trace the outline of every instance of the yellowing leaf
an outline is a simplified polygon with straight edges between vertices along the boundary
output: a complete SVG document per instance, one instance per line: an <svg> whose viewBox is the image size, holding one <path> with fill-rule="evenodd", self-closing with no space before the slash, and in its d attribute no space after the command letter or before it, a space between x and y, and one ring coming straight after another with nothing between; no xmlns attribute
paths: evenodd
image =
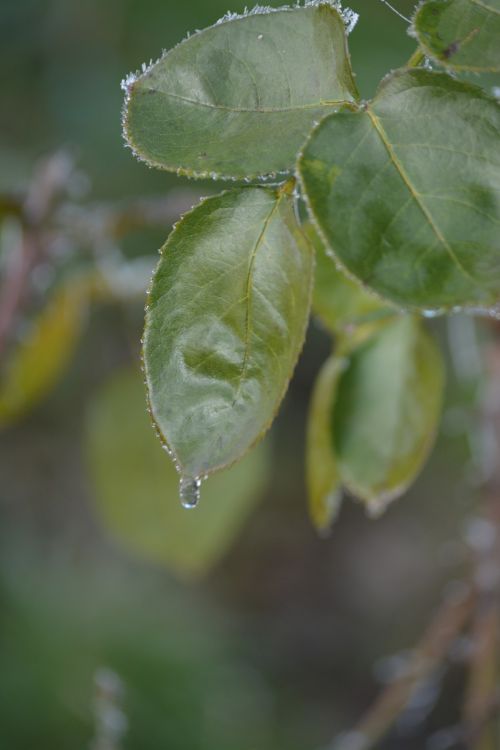
<svg viewBox="0 0 500 750"><path fill-rule="evenodd" d="M7 425L16 419L46 396L55 385L70 362L81 328L86 308L88 288L85 279L75 279L65 283L58 288L39 315L35 318L22 341L15 347L0 374L0 427Z"/></svg>
<svg viewBox="0 0 500 750"><path fill-rule="evenodd" d="M336 391L336 385L345 361L332 356L324 364L317 378L312 396L309 410L306 451L306 466L309 512L315 527L321 532L328 531L339 509L341 500L341 477L334 450L332 430L332 414Z"/></svg>

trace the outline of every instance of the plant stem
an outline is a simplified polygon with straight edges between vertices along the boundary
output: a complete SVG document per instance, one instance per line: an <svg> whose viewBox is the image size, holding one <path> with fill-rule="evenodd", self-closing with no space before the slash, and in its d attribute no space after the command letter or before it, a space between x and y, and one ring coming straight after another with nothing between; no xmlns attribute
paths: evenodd
<svg viewBox="0 0 500 750"><path fill-rule="evenodd" d="M484 720L488 716L492 697L495 693L497 672L497 635L500 623L498 603L492 599L488 601L480 602L473 627L472 637L474 653L472 658L469 682L464 709L464 719L466 727L478 729L473 735L469 746L475 750L495 750L496 744L492 723Z"/></svg>
<svg viewBox="0 0 500 750"><path fill-rule="evenodd" d="M412 68L417 67L421 65L425 58L423 51L418 47L409 59L405 67Z"/></svg>
<svg viewBox="0 0 500 750"><path fill-rule="evenodd" d="M445 659L451 644L464 627L473 610L476 599L475 591L471 589L462 594L449 597L444 601L413 654L403 674L387 687L377 699L353 731L333 742L330 750L370 750L387 734L421 684L440 664Z"/></svg>

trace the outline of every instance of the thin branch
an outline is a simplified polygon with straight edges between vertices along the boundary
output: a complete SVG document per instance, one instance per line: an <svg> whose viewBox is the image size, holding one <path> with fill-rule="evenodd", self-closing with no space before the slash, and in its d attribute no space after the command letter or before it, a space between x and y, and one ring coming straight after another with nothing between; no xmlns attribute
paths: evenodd
<svg viewBox="0 0 500 750"><path fill-rule="evenodd" d="M441 750L463 750L464 747L476 747L478 741L483 735L487 726L498 717L500 710L500 696L497 690L490 698L482 714L477 716L473 725L462 723L441 729L431 735L428 739L428 744L434 746L434 743ZM496 748L496 744L492 747Z"/></svg>
<svg viewBox="0 0 500 750"><path fill-rule="evenodd" d="M452 643L464 627L472 612L476 599L475 591L469 590L463 594L451 596L444 601L414 652L405 671L382 692L354 730L338 738L331 746L331 750L370 750L387 734L397 719L402 713L421 684L444 660Z"/></svg>
<svg viewBox="0 0 500 750"><path fill-rule="evenodd" d="M491 701L496 689L497 673L497 641L500 623L500 615L497 601L495 596L488 601L481 602L476 615L472 634L473 650L469 680L464 709L464 723L470 734L469 745L472 750L493 750L497 747L491 723L484 720L490 713Z"/></svg>
<svg viewBox="0 0 500 750"><path fill-rule="evenodd" d="M388 0L379 0L385 5L399 17L403 20L409 24L411 23L411 20L404 15L388 2Z"/></svg>

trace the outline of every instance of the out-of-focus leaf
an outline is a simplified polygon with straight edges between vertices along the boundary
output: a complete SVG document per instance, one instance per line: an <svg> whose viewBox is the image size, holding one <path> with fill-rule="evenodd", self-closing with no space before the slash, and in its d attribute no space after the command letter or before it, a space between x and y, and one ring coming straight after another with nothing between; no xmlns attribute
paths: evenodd
<svg viewBox="0 0 500 750"><path fill-rule="evenodd" d="M194 479L224 467L239 459L263 434L269 426L285 392L303 342L309 313L313 270L313 250L294 218L293 201L286 188L279 190L264 188L243 188L209 198L182 219L169 237L154 275L148 302L144 340L144 363L152 415L163 440L172 451L184 476Z"/></svg>
<svg viewBox="0 0 500 750"><path fill-rule="evenodd" d="M136 155L153 166L197 177L218 176L233 178L253 177L293 169L297 152L315 121L341 104L356 98L356 90L350 66L344 22L339 12L329 2L307 7L265 9L239 17L230 15L217 24L186 39L138 77L132 76L123 83L127 93L124 116L124 135Z"/></svg>
<svg viewBox="0 0 500 750"><path fill-rule="evenodd" d="M88 415L86 437L88 463L94 487L98 514L111 533L126 547L148 559L166 565L183 574L198 575L205 572L225 554L252 510L261 497L266 481L270 464L268 446L265 442L248 454L243 461L222 474L209 478L203 485L203 499L195 511L182 509L179 499L179 477L173 465L154 436L147 413L141 379L137 371L125 371L116 376L103 387L91 404Z"/></svg>
<svg viewBox="0 0 500 750"><path fill-rule="evenodd" d="M337 258L361 283L400 305L422 309L451 308L455 306L485 306L495 303L500 298L500 165L498 143L500 128L500 105L480 89L453 79L447 75L421 69L396 72L383 82L373 102L356 112L342 111L325 118L311 136L299 161L299 169L311 214Z"/></svg>
<svg viewBox="0 0 500 750"><path fill-rule="evenodd" d="M335 261L327 252L324 244L311 224L306 224L305 230L316 251L316 265L312 307L313 314L317 316L328 330L333 334L352 333L355 328L361 325L387 319L399 312L395 308L365 290L358 282L354 281L336 267Z"/></svg>
<svg viewBox="0 0 500 750"><path fill-rule="evenodd" d="M312 521L320 533L328 531L339 509L341 500L340 475L335 454L331 426L331 418L337 383L345 360L331 356L324 364L316 380L309 409L306 451L306 470L309 510Z"/></svg>
<svg viewBox="0 0 500 750"><path fill-rule="evenodd" d="M412 31L426 55L433 58L443 65L456 70L465 70L479 72L500 72L500 0L491 0L429 0L419 6L413 20Z"/></svg>
<svg viewBox="0 0 500 750"><path fill-rule="evenodd" d="M71 360L81 329L87 307L88 285L86 279L76 278L67 281L57 288L46 306L32 322L23 339L15 346L0 373L0 427L5 426L14 421L44 398L56 384Z"/></svg>
<svg viewBox="0 0 500 750"><path fill-rule="evenodd" d="M352 353L339 379L333 414L334 444L343 483L375 513L383 509L388 502L403 493L421 469L433 442L440 413L444 377L441 354L419 320L411 316L405 316L390 323L361 347Z"/></svg>

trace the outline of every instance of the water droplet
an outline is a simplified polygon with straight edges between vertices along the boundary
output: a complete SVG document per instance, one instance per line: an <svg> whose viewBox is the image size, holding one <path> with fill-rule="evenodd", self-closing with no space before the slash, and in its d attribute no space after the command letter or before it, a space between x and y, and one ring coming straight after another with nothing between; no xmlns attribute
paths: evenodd
<svg viewBox="0 0 500 750"><path fill-rule="evenodd" d="M181 476L179 488L179 493L182 506L186 509L191 509L196 507L200 498L200 492L201 480L198 476L194 478Z"/></svg>
<svg viewBox="0 0 500 750"><path fill-rule="evenodd" d="M429 319L438 317L444 314L444 310L440 308L435 308L437 309L426 309L421 312L422 316Z"/></svg>

